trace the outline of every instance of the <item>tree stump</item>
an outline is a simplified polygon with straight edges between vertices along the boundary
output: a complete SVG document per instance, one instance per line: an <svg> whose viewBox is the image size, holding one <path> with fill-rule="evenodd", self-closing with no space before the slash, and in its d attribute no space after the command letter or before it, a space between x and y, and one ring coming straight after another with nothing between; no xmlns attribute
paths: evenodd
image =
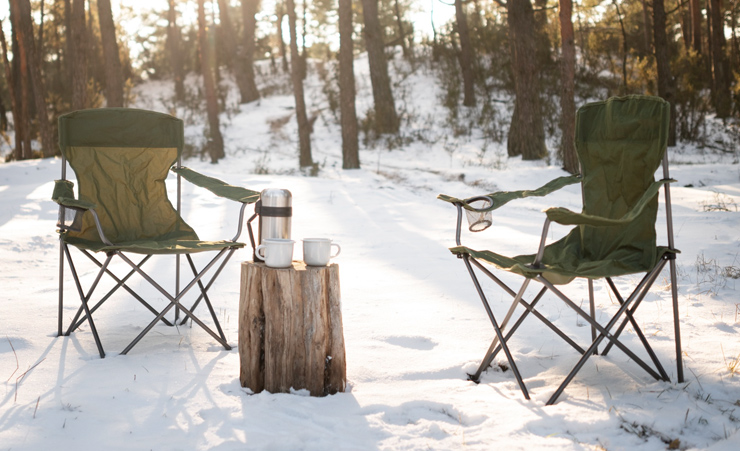
<svg viewBox="0 0 740 451"><path fill-rule="evenodd" d="M301 262L294 262L291 268L279 269L267 267L264 263L242 262L239 314L239 334L238 345L240 360L240 382L243 387L247 387L256 393L266 390L271 393L288 392L292 389L307 389L312 396L322 396L344 391L346 383L346 366L340 298L339 273L337 264L321 267L310 267Z"/></svg>

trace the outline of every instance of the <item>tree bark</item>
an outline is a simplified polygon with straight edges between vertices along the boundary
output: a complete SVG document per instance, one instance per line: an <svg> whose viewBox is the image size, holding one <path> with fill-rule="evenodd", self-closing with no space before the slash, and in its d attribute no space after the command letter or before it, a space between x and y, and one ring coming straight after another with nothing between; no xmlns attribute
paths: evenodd
<svg viewBox="0 0 740 451"><path fill-rule="evenodd" d="M658 95L669 102L671 107L670 128L669 127L668 146L675 146L676 140L676 109L674 100L675 92L675 82L672 76L669 59L666 29L666 17L663 0L653 0L654 45L658 79Z"/></svg>
<svg viewBox="0 0 740 451"><path fill-rule="evenodd" d="M562 134L561 139L560 154L563 164L563 169L572 174L580 173L580 169L575 147L575 95L574 91L575 83L575 51L574 32L572 20L572 0L559 0L559 13L562 51L561 56L561 97L560 101L561 117L561 128Z"/></svg>
<svg viewBox="0 0 740 451"><path fill-rule="evenodd" d="M721 0L711 0L712 42L713 93L714 103L716 113L718 118L726 118L730 116L732 105L732 99L730 91L731 78L725 52L724 22L723 9Z"/></svg>
<svg viewBox="0 0 740 451"><path fill-rule="evenodd" d="M56 147L52 128L49 119L46 98L46 90L41 68L38 64L39 59L36 55L34 39L34 33L31 14L30 0L19 0L11 2L11 7L15 7L18 17L20 26L18 43L27 67L33 91L36 109L36 115L38 124L43 157L52 157L55 153Z"/></svg>
<svg viewBox="0 0 740 451"><path fill-rule="evenodd" d="M45 7L45 0L40 0L40 18L37 43L38 43L38 47L36 52L37 60L36 64L43 69L44 54L43 50L44 36Z"/></svg>
<svg viewBox="0 0 740 451"><path fill-rule="evenodd" d="M307 117L303 85L303 80L301 72L301 58L298 47L296 26L297 24L294 0L286 0L286 5L289 22L291 61L291 75L296 108L296 114L299 138L299 168L308 168L314 165L311 152L310 129L310 125Z"/></svg>
<svg viewBox="0 0 740 451"><path fill-rule="evenodd" d="M403 18L400 9L399 0L394 0L394 11L396 18L397 25L399 34L399 38L404 58L408 59L411 56L407 45L405 40L406 36L403 25Z"/></svg>
<svg viewBox="0 0 740 451"><path fill-rule="evenodd" d="M276 14L277 18L276 27L277 28L276 33L278 41L281 60L282 60L282 66L283 72L288 73L289 69L286 46L283 36L282 26L285 15L285 9L284 3L278 0L276 3Z"/></svg>
<svg viewBox="0 0 740 451"><path fill-rule="evenodd" d="M242 10L242 17L244 25L244 31L243 42L241 48L242 54L239 59L242 63L241 73L243 78L240 83L240 91L242 104L254 101L260 99L260 94L255 82L254 67L255 40L256 20L255 16L257 12L259 4L259 0L241 0Z"/></svg>
<svg viewBox="0 0 740 451"><path fill-rule="evenodd" d="M702 40L701 25L702 19L701 4L701 0L690 0L689 4L691 17L691 29L692 31L691 36L692 48L698 53L702 53Z"/></svg>
<svg viewBox="0 0 740 451"><path fill-rule="evenodd" d="M623 82L621 92L623 94L627 94L629 91L628 87L627 64L628 48L627 39L627 35L621 11L617 2L617 0L611 0L615 7L622 35L622 70Z"/></svg>
<svg viewBox="0 0 740 451"><path fill-rule="evenodd" d="M356 95L355 88L353 44L353 25L352 0L338 0L339 29L340 37L339 65L340 103L341 117L342 143L343 169L360 169L358 134L355 100Z"/></svg>
<svg viewBox="0 0 740 451"><path fill-rule="evenodd" d="M123 88L122 69L120 60L119 49L116 37L115 26L112 15L110 0L97 0L101 37L105 62L105 84L106 102L108 107L123 107Z"/></svg>
<svg viewBox="0 0 740 451"><path fill-rule="evenodd" d="M365 39L368 56L375 110L375 122L377 133L397 133L399 129L399 121L397 116L388 73L387 60L384 51L384 38L378 15L378 0L362 0L363 10Z"/></svg>
<svg viewBox="0 0 740 451"><path fill-rule="evenodd" d="M180 102L185 101L184 74L183 60L181 46L182 40L181 31L177 23L177 14L175 0L168 0L169 5L168 14L167 39L167 44L169 52L169 58L175 86L175 99Z"/></svg>
<svg viewBox="0 0 740 451"><path fill-rule="evenodd" d="M232 22L229 9L229 0L217 0L218 8L219 28L219 46L225 58L224 64L230 71L235 72L237 67L235 65L236 61L237 43L236 36Z"/></svg>
<svg viewBox="0 0 740 451"><path fill-rule="evenodd" d="M239 306L239 334L240 384L256 393L266 390L272 393L287 392L300 389L307 389L312 396L323 396L345 391L346 385L346 359L344 342L338 265L334 264L324 267L309 267L297 262L289 269L276 269L267 267L262 263L243 262L241 272L241 282Z"/></svg>
<svg viewBox="0 0 740 451"><path fill-rule="evenodd" d="M13 74L13 70L8 57L8 51L7 42L2 27L2 22L0 19L0 43L2 44L3 60L5 70L6 82L10 90L11 108L15 134L15 146L13 156L14 160L22 160L24 156L23 148L24 144L23 139L23 121L17 94L19 91L16 78ZM11 25L13 23L11 11Z"/></svg>
<svg viewBox="0 0 740 451"><path fill-rule="evenodd" d="M72 76L71 82L72 86L72 106L74 110L84 109L87 105L87 34L85 10L85 0L72 0L71 10L72 16L70 21L72 42L71 49L72 55L71 62L72 68L71 72Z"/></svg>
<svg viewBox="0 0 740 451"><path fill-rule="evenodd" d="M224 158L224 147L223 138L220 131L219 114L218 104L211 63L205 16L204 0L198 0L198 34L201 68L203 79L209 125L209 132L210 138L208 144L208 151L212 163L217 163L219 159Z"/></svg>
<svg viewBox="0 0 740 451"><path fill-rule="evenodd" d="M650 21L650 17L648 4L648 0L642 0L643 23L644 35L644 41L645 49L644 54L652 54L652 40L650 30L652 29L652 25Z"/></svg>
<svg viewBox="0 0 740 451"><path fill-rule="evenodd" d="M510 47L515 91L515 101L514 110L508 136L507 148L509 156L522 155L523 160L535 160L540 159L547 155L539 91L539 72L536 62L536 47L532 30L535 29L532 5L529 0L509 0L507 3Z"/></svg>
<svg viewBox="0 0 740 451"><path fill-rule="evenodd" d="M473 64L473 53L467 21L467 18L463 6L463 0L455 0L456 19L459 38L460 40L460 50L459 59L463 80L463 90L464 94L463 105L470 107L474 106L476 102L475 95Z"/></svg>

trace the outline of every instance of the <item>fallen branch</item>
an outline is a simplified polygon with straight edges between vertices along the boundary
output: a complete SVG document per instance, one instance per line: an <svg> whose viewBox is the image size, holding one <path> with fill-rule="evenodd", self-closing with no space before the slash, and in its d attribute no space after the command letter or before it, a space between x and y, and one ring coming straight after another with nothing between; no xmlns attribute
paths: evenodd
<svg viewBox="0 0 740 451"><path fill-rule="evenodd" d="M718 150L725 153L733 153L736 151L733 149L729 149L722 147L709 144L705 143L704 143L700 145L702 146L701 147L711 148L710 149Z"/></svg>

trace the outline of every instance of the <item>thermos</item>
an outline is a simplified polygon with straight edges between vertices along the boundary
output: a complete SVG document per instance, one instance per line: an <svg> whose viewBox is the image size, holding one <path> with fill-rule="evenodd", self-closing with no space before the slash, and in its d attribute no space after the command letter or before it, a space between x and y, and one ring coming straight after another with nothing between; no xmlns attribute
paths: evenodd
<svg viewBox="0 0 740 451"><path fill-rule="evenodd" d="M258 238L257 245L262 244L263 239L270 238L274 238L291 239L292 205L292 195L290 191L286 189L269 188L262 191L260 198L255 207L255 213L259 216L258 229Z"/></svg>

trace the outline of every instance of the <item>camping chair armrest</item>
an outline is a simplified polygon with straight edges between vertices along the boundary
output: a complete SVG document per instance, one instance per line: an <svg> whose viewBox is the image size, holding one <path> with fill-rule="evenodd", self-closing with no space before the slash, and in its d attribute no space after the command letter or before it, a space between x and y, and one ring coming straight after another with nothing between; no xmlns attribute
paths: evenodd
<svg viewBox="0 0 740 451"><path fill-rule="evenodd" d="M580 175L570 175L556 178L544 185L534 190L507 191L503 191L491 193L484 196L478 196L465 199L462 199L442 194L438 195L438 199L455 204L459 204L467 210L479 212L490 211L500 208L507 203L512 200L535 196L536 197L543 197L564 187L581 181ZM491 206L481 209L477 209L468 204L485 197L489 198L492 202Z"/></svg>
<svg viewBox="0 0 740 451"><path fill-rule="evenodd" d="M260 193L246 188L230 185L220 180L206 176L186 167L172 167L171 170L195 185L206 189L216 195L224 198L245 204L255 203L260 198Z"/></svg>
<svg viewBox="0 0 740 451"><path fill-rule="evenodd" d="M672 179L664 179L652 183L631 210L618 219L614 219L581 213L576 213L565 208L559 207L547 209L545 212L550 221L563 225L586 225L599 227L619 225L628 223L632 221L642 212L644 208L657 194L661 186L667 183L676 182Z"/></svg>
<svg viewBox="0 0 740 451"><path fill-rule="evenodd" d="M97 205L91 202L75 199L74 192L74 183L68 180L55 180L55 186L52 196L52 200L61 206L67 208L80 211L89 211L92 215L98 232L102 242L110 246L114 245L106 237L102 229L96 210Z"/></svg>
<svg viewBox="0 0 740 451"><path fill-rule="evenodd" d="M65 207L81 210L90 210L96 208L96 204L82 200L75 199L74 188L74 183L68 180L55 180L54 190L52 194L52 200L58 204Z"/></svg>

